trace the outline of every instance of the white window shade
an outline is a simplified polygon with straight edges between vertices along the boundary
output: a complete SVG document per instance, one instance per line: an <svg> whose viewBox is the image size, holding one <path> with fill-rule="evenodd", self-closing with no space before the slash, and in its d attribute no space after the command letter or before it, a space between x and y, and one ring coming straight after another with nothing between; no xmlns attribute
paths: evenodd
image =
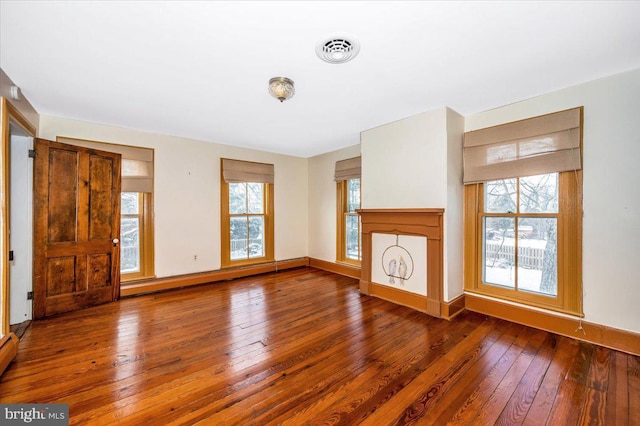
<svg viewBox="0 0 640 426"><path fill-rule="evenodd" d="M339 161L336 162L335 169L334 178L336 182L344 181L344 180L360 178L361 176L361 157L357 157L353 158Z"/></svg>
<svg viewBox="0 0 640 426"><path fill-rule="evenodd" d="M238 160L226 159L222 159L222 172L224 181L228 183L249 182L273 184L274 182L274 164L258 163Z"/></svg>
<svg viewBox="0 0 640 426"><path fill-rule="evenodd" d="M582 107L555 113L493 127L464 133L464 183L467 184L502 179L581 169Z"/></svg>
<svg viewBox="0 0 640 426"><path fill-rule="evenodd" d="M122 179L122 192L142 192L151 193L153 185L153 164L150 162L123 158L121 163Z"/></svg>
<svg viewBox="0 0 640 426"><path fill-rule="evenodd" d="M104 151L118 153L122 155L121 166L121 178L122 176L121 189L122 192L138 192L153 193L153 175L154 171L153 154L153 150L149 148L136 147L78 139L63 137L57 137L57 142L65 143L94 149Z"/></svg>

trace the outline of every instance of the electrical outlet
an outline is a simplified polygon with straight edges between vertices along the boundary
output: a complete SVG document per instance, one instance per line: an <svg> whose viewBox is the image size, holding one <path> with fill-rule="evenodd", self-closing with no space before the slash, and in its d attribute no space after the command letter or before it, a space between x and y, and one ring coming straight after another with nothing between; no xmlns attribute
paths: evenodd
<svg viewBox="0 0 640 426"><path fill-rule="evenodd" d="M196 261L198 260L198 255L197 254L193 256L193 260Z"/></svg>

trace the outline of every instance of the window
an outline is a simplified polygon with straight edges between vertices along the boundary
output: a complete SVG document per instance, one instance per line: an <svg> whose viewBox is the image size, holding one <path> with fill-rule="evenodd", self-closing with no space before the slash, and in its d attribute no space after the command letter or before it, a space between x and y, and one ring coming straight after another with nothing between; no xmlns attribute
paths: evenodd
<svg viewBox="0 0 640 426"><path fill-rule="evenodd" d="M338 261L360 264L361 258L361 233L360 218L356 210L360 208L360 178L355 178L342 181L338 183L338 200L339 204L338 223L337 227L338 231Z"/></svg>
<svg viewBox="0 0 640 426"><path fill-rule="evenodd" d="M336 261L353 264L359 266L362 258L361 249L361 223L360 218L356 210L360 209L361 159L360 157L349 159L336 162L335 180L337 181L337 250Z"/></svg>
<svg viewBox="0 0 640 426"><path fill-rule="evenodd" d="M493 139L482 164L465 156L465 180L467 179L468 161L473 168L469 174L474 176L493 177L476 182L465 182L465 290L576 315L582 315L581 275L582 173L579 158L580 152L574 146L567 148L573 152L565 157L569 160L563 165L552 159L540 160L548 151L535 150L517 158L532 156L537 163L533 170L548 169L542 174L532 174L528 160L499 169L501 161L485 161L498 151L504 156L505 150ZM526 139L529 145L552 138L544 132L541 136ZM581 108L577 125L581 128ZM521 143L517 151L526 152ZM509 140L512 147L519 141ZM469 145L465 135L465 151Z"/></svg>
<svg viewBox="0 0 640 426"><path fill-rule="evenodd" d="M230 244L230 257L232 261L243 259L259 258L265 256L265 207L264 203L265 185L261 183L229 183Z"/></svg>
<svg viewBox="0 0 640 426"><path fill-rule="evenodd" d="M557 234L558 212L558 173L537 176L507 179L487 182L483 185L483 208L480 214L482 226L482 283L516 290L548 295L557 296Z"/></svg>
<svg viewBox="0 0 640 426"><path fill-rule="evenodd" d="M141 198L140 193L124 192L121 195L121 258L121 273L123 274L140 272L140 240L142 217Z"/></svg>
<svg viewBox="0 0 640 426"><path fill-rule="evenodd" d="M135 192L121 192L121 220L120 243L121 257L120 262L121 278L122 282L153 276L153 249L151 217L150 213L151 205L151 194Z"/></svg>
<svg viewBox="0 0 640 426"><path fill-rule="evenodd" d="M251 180L273 180L272 165L223 159L222 168L223 175L221 180L222 266L227 267L261 263L274 260L273 249L273 184L266 182L255 182ZM263 170L259 173L250 173L263 166L272 166L266 167L269 178L264 178ZM249 181L238 181L246 178ZM240 175L239 172L248 174Z"/></svg>

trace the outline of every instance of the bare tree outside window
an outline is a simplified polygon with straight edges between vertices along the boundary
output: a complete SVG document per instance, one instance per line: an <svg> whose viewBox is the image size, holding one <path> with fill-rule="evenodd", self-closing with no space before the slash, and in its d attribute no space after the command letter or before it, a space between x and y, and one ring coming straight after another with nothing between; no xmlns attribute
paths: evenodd
<svg viewBox="0 0 640 426"><path fill-rule="evenodd" d="M140 258L140 233L141 223L140 194L135 192L121 192L121 231L120 238L121 262L120 268L122 274L140 272L141 265Z"/></svg>
<svg viewBox="0 0 640 426"><path fill-rule="evenodd" d="M229 183L230 242L230 250L231 260L256 258L265 256L264 236L265 232L264 203L264 183L243 183Z"/></svg>
<svg viewBox="0 0 640 426"><path fill-rule="evenodd" d="M483 229L483 278L486 283L513 289L557 296L557 227L558 205L558 173L485 182Z"/></svg>
<svg viewBox="0 0 640 426"><path fill-rule="evenodd" d="M347 183L347 210L345 213L345 219L346 251L345 256L350 259L360 261L361 259L361 245L360 218L356 211L356 210L360 208L360 178L349 179Z"/></svg>

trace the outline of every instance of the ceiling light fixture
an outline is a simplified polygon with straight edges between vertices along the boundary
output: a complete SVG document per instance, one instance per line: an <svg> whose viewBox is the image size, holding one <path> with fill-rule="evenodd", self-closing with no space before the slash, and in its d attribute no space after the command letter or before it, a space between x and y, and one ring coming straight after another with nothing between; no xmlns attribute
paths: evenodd
<svg viewBox="0 0 640 426"><path fill-rule="evenodd" d="M282 102L291 98L295 93L294 83L291 79L284 77L274 77L269 80L269 92L272 96L276 98Z"/></svg>

